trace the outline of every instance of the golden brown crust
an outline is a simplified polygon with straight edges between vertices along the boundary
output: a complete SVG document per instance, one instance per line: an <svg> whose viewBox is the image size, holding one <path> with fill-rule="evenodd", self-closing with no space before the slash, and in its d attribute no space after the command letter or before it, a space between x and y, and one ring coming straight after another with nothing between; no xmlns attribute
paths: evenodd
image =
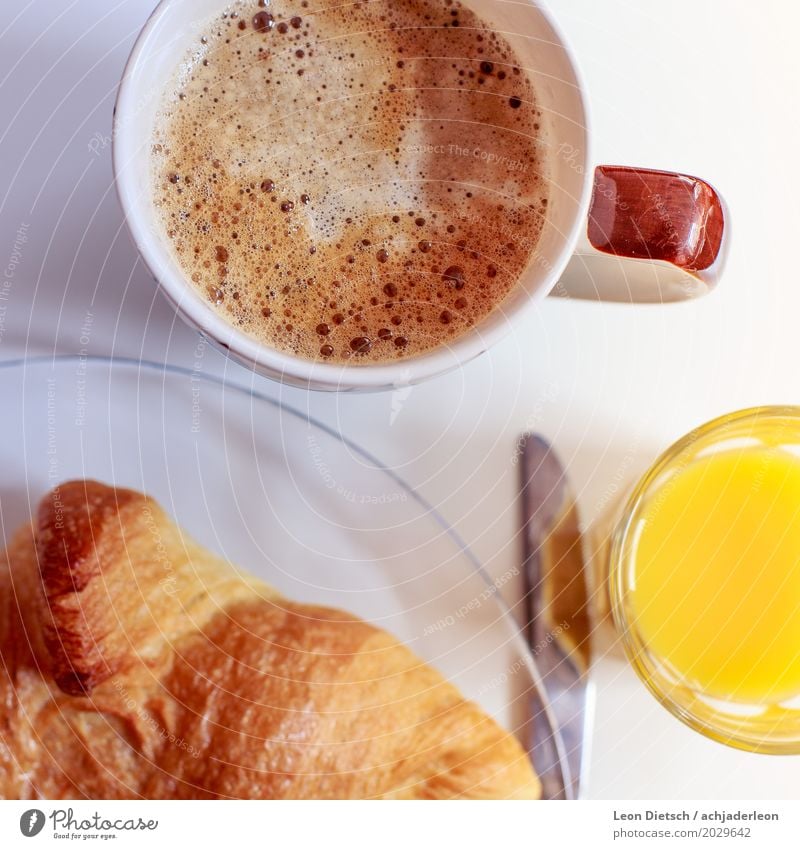
<svg viewBox="0 0 800 849"><path fill-rule="evenodd" d="M151 500L137 493L82 481L64 485L43 502L35 531L21 531L0 566L0 796L11 798L456 798L535 798L539 784L520 745L438 674L386 633L340 611L291 603L266 586L242 576L184 536Z"/></svg>
<svg viewBox="0 0 800 849"><path fill-rule="evenodd" d="M44 600L43 615L45 641L51 656L53 678L64 692L76 695L90 692L93 687L110 677L119 665L113 651L115 628L112 608L104 603L103 564L125 554L112 548L119 538L112 527L125 519L126 506L137 500L136 494L126 490L114 490L112 498L107 488L95 482L87 481L52 490L42 501L38 513L37 547Z"/></svg>

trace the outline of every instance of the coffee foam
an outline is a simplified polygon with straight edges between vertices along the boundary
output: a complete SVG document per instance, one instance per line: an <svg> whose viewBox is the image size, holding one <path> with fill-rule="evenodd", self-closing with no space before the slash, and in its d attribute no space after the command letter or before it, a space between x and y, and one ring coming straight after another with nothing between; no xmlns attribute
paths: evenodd
<svg viewBox="0 0 800 849"><path fill-rule="evenodd" d="M343 5L340 0L283 1L266 4L237 3L211 23L162 106L153 144L153 202L179 262L198 290L229 322L273 348L309 359L367 364L412 356L452 341L498 306L518 280L535 250L548 202L540 114L532 84L506 41L460 3L428 0L385 0Z"/></svg>

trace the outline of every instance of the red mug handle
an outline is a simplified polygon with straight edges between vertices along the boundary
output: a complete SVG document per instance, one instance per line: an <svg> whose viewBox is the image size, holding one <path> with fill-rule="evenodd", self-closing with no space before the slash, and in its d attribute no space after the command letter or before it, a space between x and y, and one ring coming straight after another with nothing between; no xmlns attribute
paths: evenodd
<svg viewBox="0 0 800 849"><path fill-rule="evenodd" d="M631 302L659 302L683 300L708 292L717 282L727 253L728 217L724 202L716 190L705 180L679 173L618 166L598 166L595 171L593 191L586 230L554 294L572 297Z"/></svg>

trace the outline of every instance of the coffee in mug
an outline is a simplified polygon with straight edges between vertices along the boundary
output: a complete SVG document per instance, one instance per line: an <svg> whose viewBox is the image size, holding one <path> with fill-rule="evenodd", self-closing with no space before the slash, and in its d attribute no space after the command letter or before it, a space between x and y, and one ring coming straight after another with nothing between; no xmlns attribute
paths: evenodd
<svg viewBox="0 0 800 849"><path fill-rule="evenodd" d="M520 58L501 34L456 0L392 0L345 4L337 0L263 0L234 3L198 31L196 44L181 62L159 110L152 141L152 192L159 222L186 277L205 300L233 326L276 350L309 360L364 364L394 361L447 345L501 306L533 258L548 206L546 141L536 92Z"/></svg>

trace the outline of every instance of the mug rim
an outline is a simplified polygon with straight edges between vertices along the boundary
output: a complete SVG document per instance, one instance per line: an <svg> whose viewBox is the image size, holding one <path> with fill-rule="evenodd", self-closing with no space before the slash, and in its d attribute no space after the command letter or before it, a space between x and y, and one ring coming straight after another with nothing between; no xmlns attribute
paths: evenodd
<svg viewBox="0 0 800 849"><path fill-rule="evenodd" d="M665 449L641 476L625 502L622 514L614 526L609 554L608 585L612 617L627 659L639 679L662 707L688 727L708 738L735 749L758 754L781 755L800 755L800 735L794 739L760 737L712 723L693 712L658 682L659 675L646 644L628 615L629 583L625 576L626 558L624 553L634 518L647 495L658 487L654 485L669 467L683 454L704 441L729 427L743 423L787 419L794 420L800 429L800 405L762 405L742 409L721 415L698 426Z"/></svg>
<svg viewBox="0 0 800 849"><path fill-rule="evenodd" d="M591 199L593 165L591 124L586 84L574 51L549 8L539 0L527 0L552 30L575 79L581 117L585 168L581 178L582 188L569 228L562 232L561 248L536 291L530 293L506 312L502 311L504 301L521 285L529 270L529 264L509 292L479 323L451 341L444 341L429 351L407 359L375 364L326 363L286 354L236 328L213 310L194 290L182 270L168 267L159 254L157 238L147 227L152 221L137 206L133 171L125 166L134 161L138 149L133 147L125 116L135 112L138 90L134 81L135 72L147 56L150 38L169 6L179 0L159 0L137 36L122 73L113 109L112 134L112 168L116 193L129 231L142 261L181 319L226 353L255 372L293 386L334 391L378 391L416 383L445 374L468 363L510 334L517 317L550 293L563 273L579 241ZM496 318L500 310L504 319L484 328L490 318Z"/></svg>

